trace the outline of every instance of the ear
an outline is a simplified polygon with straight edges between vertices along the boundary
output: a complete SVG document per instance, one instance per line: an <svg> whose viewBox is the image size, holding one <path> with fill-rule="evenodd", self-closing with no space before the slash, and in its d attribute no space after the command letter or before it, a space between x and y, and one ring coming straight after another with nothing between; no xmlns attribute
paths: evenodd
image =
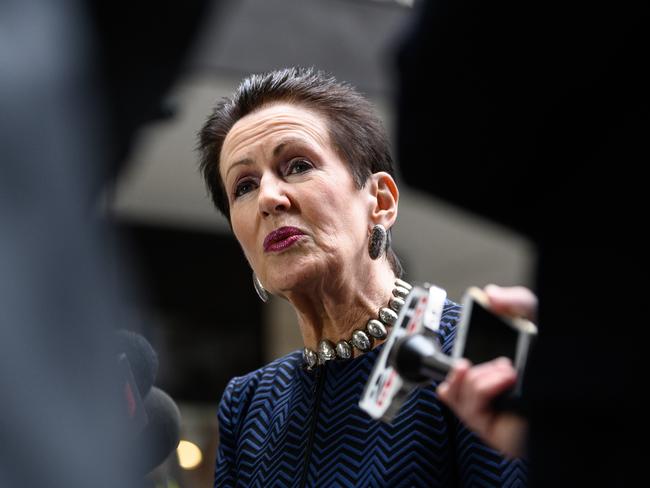
<svg viewBox="0 0 650 488"><path fill-rule="evenodd" d="M370 179L371 207L370 219L372 224L382 224L386 229L390 229L393 225L397 217L398 209L399 192L395 181L391 175L385 172L379 172L371 175Z"/></svg>

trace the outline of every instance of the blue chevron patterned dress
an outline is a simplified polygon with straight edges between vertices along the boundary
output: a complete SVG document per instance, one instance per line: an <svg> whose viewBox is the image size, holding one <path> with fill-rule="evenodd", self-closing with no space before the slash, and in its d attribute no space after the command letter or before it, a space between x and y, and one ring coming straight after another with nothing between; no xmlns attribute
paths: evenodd
<svg viewBox="0 0 650 488"><path fill-rule="evenodd" d="M367 379L382 345L369 352L347 361L331 361L310 371L304 370L301 352L297 351L245 376L232 379L225 391L219 407L219 423L220 439L216 467L215 487L432 487L526 487L526 466L524 460L507 461L477 440L436 398L434 385L421 388L412 394L390 425L374 420L359 408L358 403ZM441 325L445 350L450 351L460 306L447 301Z"/></svg>

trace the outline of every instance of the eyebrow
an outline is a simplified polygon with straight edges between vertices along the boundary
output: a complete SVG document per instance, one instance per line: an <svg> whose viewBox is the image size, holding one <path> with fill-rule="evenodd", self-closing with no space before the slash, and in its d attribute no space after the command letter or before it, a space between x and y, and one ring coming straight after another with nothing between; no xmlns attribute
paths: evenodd
<svg viewBox="0 0 650 488"><path fill-rule="evenodd" d="M300 138L291 137L283 140L274 148L272 153L273 157L277 157L287 146L292 144L301 145L307 145L306 141ZM228 177L228 175L233 168L240 165L250 165L255 162L250 158L244 158L232 164L228 169L226 173L226 180Z"/></svg>
<svg viewBox="0 0 650 488"><path fill-rule="evenodd" d="M291 140L284 140L277 145L274 149L273 152L273 156L276 157L284 150L286 146L292 143L297 142L297 140L293 139L289 139Z"/></svg>
<svg viewBox="0 0 650 488"><path fill-rule="evenodd" d="M232 164L228 169L225 176L226 181L231 170L237 166L242 165L249 165L253 164L253 160L249 158L245 158L243 159L238 161Z"/></svg>
<svg viewBox="0 0 650 488"><path fill-rule="evenodd" d="M309 146L308 142L301 138L289 137L291 138L284 139L274 148L273 152L273 156L276 157L289 145L294 145Z"/></svg>

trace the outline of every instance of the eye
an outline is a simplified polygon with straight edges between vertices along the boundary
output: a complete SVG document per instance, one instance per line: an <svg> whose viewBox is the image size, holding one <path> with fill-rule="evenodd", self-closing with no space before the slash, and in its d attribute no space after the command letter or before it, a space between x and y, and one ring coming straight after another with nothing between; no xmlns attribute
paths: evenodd
<svg viewBox="0 0 650 488"><path fill-rule="evenodd" d="M255 186L254 182L249 179L245 179L238 182L235 188L234 194L236 199L237 198L246 194L253 190L254 190Z"/></svg>
<svg viewBox="0 0 650 488"><path fill-rule="evenodd" d="M305 172L313 168L313 165L307 160L302 158L298 158L290 161L286 175L299 174Z"/></svg>

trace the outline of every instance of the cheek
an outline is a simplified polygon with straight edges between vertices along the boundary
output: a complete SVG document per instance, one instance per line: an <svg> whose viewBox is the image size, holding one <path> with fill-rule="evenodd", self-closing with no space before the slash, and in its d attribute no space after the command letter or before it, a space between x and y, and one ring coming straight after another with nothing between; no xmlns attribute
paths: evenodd
<svg viewBox="0 0 650 488"><path fill-rule="evenodd" d="M252 223L253 219L247 219L240 216L235 212L231 212L231 219L233 232L245 255L250 263L255 244L255 236Z"/></svg>
<svg viewBox="0 0 650 488"><path fill-rule="evenodd" d="M350 195L349 198L343 198L341 191L328 187L319 192L319 198L310 201L310 211L311 219L320 232L323 244L336 246L355 247L363 239L367 232L366 207L357 194Z"/></svg>
<svg viewBox="0 0 650 488"><path fill-rule="evenodd" d="M303 201L301 211L306 219L310 220L312 224L324 233L330 233L336 231L343 217L341 214L343 204L340 192L333 191L330 186L320 185L317 189L310 194L308 199Z"/></svg>

